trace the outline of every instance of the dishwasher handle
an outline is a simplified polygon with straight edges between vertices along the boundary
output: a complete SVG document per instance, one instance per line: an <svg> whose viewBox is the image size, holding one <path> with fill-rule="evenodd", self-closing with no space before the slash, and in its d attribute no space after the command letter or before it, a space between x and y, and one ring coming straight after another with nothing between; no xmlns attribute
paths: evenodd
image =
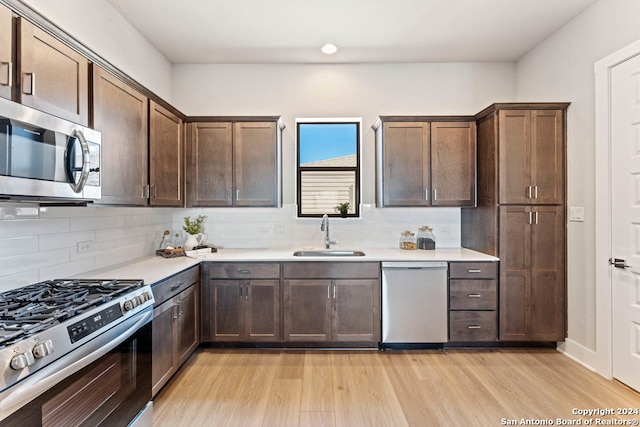
<svg viewBox="0 0 640 427"><path fill-rule="evenodd" d="M391 261L387 262L382 262L382 270L395 269L440 269L444 268L445 270L448 266L448 263L445 261Z"/></svg>

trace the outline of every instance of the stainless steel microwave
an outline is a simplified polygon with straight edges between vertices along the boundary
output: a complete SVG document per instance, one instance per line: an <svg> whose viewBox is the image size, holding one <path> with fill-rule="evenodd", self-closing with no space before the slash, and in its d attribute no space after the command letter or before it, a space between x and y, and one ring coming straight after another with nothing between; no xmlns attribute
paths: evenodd
<svg viewBox="0 0 640 427"><path fill-rule="evenodd" d="M65 203L70 202L75 203L101 199L100 153L101 149L101 134L94 130L8 100L0 98L0 199L19 199Z"/></svg>

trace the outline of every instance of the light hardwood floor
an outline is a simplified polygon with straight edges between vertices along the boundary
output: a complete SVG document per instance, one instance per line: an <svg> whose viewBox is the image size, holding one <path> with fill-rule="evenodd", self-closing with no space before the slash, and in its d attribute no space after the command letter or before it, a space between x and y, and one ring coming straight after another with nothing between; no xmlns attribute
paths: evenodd
<svg viewBox="0 0 640 427"><path fill-rule="evenodd" d="M554 350L542 349L376 351L372 350L227 350L207 348L198 350L154 400L154 426L480 426L521 425L522 421L549 422L558 425L558 420L580 420L583 426L592 418L594 426L613 419L640 420L640 415L578 415L573 410L640 409L640 394L618 382L605 379Z"/></svg>

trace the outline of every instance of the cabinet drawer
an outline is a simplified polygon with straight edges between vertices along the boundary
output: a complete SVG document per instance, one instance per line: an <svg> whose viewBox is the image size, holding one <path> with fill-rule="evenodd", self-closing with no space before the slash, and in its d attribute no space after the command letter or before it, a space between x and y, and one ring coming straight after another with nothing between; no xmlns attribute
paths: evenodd
<svg viewBox="0 0 640 427"><path fill-rule="evenodd" d="M152 290L155 300L155 307L158 307L162 303L168 299L179 293L193 284L199 281L200 272L198 266L194 266L169 278L152 285Z"/></svg>
<svg viewBox="0 0 640 427"><path fill-rule="evenodd" d="M379 278L380 270L380 264L377 262L293 262L284 264L284 277L288 279L324 279L361 278L371 278L375 279Z"/></svg>
<svg viewBox="0 0 640 427"><path fill-rule="evenodd" d="M476 262L472 263L464 262L453 262L449 264L449 278L460 278L489 279L493 279L497 278L497 262Z"/></svg>
<svg viewBox="0 0 640 427"><path fill-rule="evenodd" d="M497 329L496 324L496 311L451 311L449 315L450 341L495 341L497 336L496 333Z"/></svg>
<svg viewBox="0 0 640 427"><path fill-rule="evenodd" d="M452 310L495 310L497 301L497 284L496 280L477 280L451 279L449 289L449 308Z"/></svg>
<svg viewBox="0 0 640 427"><path fill-rule="evenodd" d="M280 263L211 263L209 266L211 279L278 279L280 276Z"/></svg>

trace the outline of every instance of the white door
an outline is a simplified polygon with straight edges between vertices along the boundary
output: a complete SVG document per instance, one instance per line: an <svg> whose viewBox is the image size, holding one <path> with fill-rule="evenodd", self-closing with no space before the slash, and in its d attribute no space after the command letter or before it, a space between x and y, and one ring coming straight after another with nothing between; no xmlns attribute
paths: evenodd
<svg viewBox="0 0 640 427"><path fill-rule="evenodd" d="M640 56L636 56L612 68L611 75L611 199L612 264L611 268L612 286L612 308L613 318L612 329L613 347L612 351L613 377L640 391Z"/></svg>

